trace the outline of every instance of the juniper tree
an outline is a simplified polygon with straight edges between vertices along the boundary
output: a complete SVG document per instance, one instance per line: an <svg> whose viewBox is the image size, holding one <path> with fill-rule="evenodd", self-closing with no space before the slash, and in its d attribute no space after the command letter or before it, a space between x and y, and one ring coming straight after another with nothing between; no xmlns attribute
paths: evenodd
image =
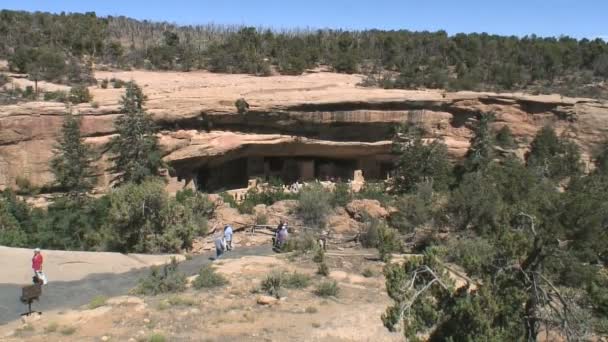
<svg viewBox="0 0 608 342"><path fill-rule="evenodd" d="M577 145L573 142L563 137L558 137L554 130L550 126L546 126L538 131L530 147L530 151L527 156L527 164L530 169L540 177L559 181L568 177L579 175L582 171L582 167L580 159L580 152Z"/></svg>
<svg viewBox="0 0 608 342"><path fill-rule="evenodd" d="M413 191L418 183L431 183L434 190L445 190L449 184L451 173L451 166L448 159L448 154L447 147L439 138L429 142L424 141L422 137L423 131L420 127L410 126L402 126L398 131L393 140L393 152L399 155L391 184L394 193L405 193Z"/></svg>
<svg viewBox="0 0 608 342"><path fill-rule="evenodd" d="M516 147L516 143L512 135L512 133L509 127L510 126L505 125L497 132L495 140L497 145L503 148L507 148L507 149Z"/></svg>
<svg viewBox="0 0 608 342"><path fill-rule="evenodd" d="M112 159L114 163L112 171L116 174L115 181L118 185L129 182L141 183L147 177L159 175L160 169L163 165L154 123L151 117L143 108L146 98L139 86L132 81L126 84L126 90L120 102L122 115L117 118L114 123L118 135L113 138L110 143L110 148L114 155Z"/></svg>
<svg viewBox="0 0 608 342"><path fill-rule="evenodd" d="M79 116L74 116L69 112L64 115L64 120L61 133L54 151L54 156L51 160L50 165L55 178L56 185L63 190L71 194L81 194L89 190L93 187L95 179L93 176L92 160L93 154L89 147L82 138L80 129L81 125L81 121Z"/></svg>

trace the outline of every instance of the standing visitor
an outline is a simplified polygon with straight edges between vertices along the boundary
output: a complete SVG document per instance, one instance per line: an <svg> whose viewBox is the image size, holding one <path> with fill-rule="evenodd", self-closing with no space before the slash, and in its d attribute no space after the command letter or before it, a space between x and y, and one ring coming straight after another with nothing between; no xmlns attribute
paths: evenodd
<svg viewBox="0 0 608 342"><path fill-rule="evenodd" d="M233 247L232 248L233 233L233 229L230 225L226 225L224 228L224 238L226 242L226 249L229 251L231 251Z"/></svg>
<svg viewBox="0 0 608 342"><path fill-rule="evenodd" d="M45 275L42 270L43 260L43 256L42 256L40 248L36 248L34 251L34 255L32 259L32 268L35 274L35 277L45 285L49 282L48 281Z"/></svg>
<svg viewBox="0 0 608 342"><path fill-rule="evenodd" d="M215 260L219 259L224 253L224 252L226 248L226 242L223 236L220 236L215 239L216 256Z"/></svg>
<svg viewBox="0 0 608 342"><path fill-rule="evenodd" d="M280 251L285 243L286 243L288 234L287 227L287 225L288 224L284 223L278 233L277 246L277 247Z"/></svg>

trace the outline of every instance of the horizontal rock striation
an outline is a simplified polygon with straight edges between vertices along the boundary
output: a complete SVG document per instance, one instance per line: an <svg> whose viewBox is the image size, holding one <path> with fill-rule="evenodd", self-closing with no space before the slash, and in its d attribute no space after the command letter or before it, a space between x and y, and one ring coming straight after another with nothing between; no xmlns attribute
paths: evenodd
<svg viewBox="0 0 608 342"><path fill-rule="evenodd" d="M473 119L478 112L495 112L495 129L508 125L524 150L539 127L549 124L581 145L586 161L596 144L608 135L608 103L597 100L546 95L504 94L465 92L452 93L435 90L384 90L358 87L362 76L327 73L314 73L302 76L255 77L243 75L223 75L200 72L185 73L136 71L128 72L97 72L96 77L135 80L143 89L148 98L146 106L160 128L159 137L167 162L181 175L204 165L213 165L245 156L311 156L338 158L390 154L390 140L396 125L405 122L421 124L435 137L442 138L448 146L451 156L457 159L467 151ZM43 185L53 181L48 165L66 108L63 104L48 102L30 102L13 105L0 106L0 188L13 187L18 176L27 178L35 185ZM97 147L100 156L98 164L100 189L106 189L109 181L107 155L105 145L114 133L113 121L119 114L119 100L124 90L90 87L96 105L84 104L73 106L72 111L82 116L82 129L87 141ZM250 105L250 111L241 115L236 112L234 101L242 96Z"/></svg>

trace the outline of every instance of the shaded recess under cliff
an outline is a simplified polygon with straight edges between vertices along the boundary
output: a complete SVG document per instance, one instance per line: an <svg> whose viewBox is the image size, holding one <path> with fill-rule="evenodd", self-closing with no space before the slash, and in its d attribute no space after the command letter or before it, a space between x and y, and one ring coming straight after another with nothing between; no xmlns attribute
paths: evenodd
<svg viewBox="0 0 608 342"><path fill-rule="evenodd" d="M373 180L386 179L392 168L394 157L391 153L391 141L383 141L374 143L321 141L304 138L278 135L251 135L223 132L213 132L218 136L207 140L205 144L189 146L168 155L166 159L171 166L173 173L180 180L193 181L199 190L210 192L246 187L249 180L255 178L267 180L277 178L288 184L297 181L324 180L347 181L353 178L354 170L361 170L366 178Z"/></svg>

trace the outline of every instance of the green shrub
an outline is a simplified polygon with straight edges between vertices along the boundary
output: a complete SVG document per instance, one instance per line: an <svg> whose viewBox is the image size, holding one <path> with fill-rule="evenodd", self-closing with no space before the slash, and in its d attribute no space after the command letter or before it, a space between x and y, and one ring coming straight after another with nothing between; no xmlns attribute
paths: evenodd
<svg viewBox="0 0 608 342"><path fill-rule="evenodd" d="M340 182L336 183L334 192L333 193L332 203L334 207L339 206L343 207L352 201L353 197L350 187L347 183Z"/></svg>
<svg viewBox="0 0 608 342"><path fill-rule="evenodd" d="M317 239L315 237L312 233L303 233L289 239L287 241L283 246L282 251L286 252L290 252L295 251L302 253L307 252L313 250L318 247Z"/></svg>
<svg viewBox="0 0 608 342"><path fill-rule="evenodd" d="M317 248L317 250L314 256L313 257L313 262L317 263L321 263L325 261L325 251L321 248Z"/></svg>
<svg viewBox="0 0 608 342"><path fill-rule="evenodd" d="M176 260L172 258L172 262L161 267L153 267L147 277L140 279L139 283L134 292L138 294L151 295L155 295L163 293L172 293L181 292L186 289L187 280L185 275L178 270L178 264Z"/></svg>
<svg viewBox="0 0 608 342"><path fill-rule="evenodd" d="M496 143L501 147L509 149L512 148L516 147L516 143L514 139L511 131L508 125L504 125L497 133L495 139Z"/></svg>
<svg viewBox="0 0 608 342"><path fill-rule="evenodd" d="M363 230L360 236L360 241L363 247L368 248L377 248L379 244L379 229L380 221L377 219L368 217L364 219L366 220L365 225Z"/></svg>
<svg viewBox="0 0 608 342"><path fill-rule="evenodd" d="M30 179L25 176L17 176L15 180L18 190L17 188L17 193L23 195L32 195L36 193L37 192L37 188L31 183Z"/></svg>
<svg viewBox="0 0 608 342"><path fill-rule="evenodd" d="M428 183L418 185L415 194L401 196L396 199L395 204L396 209L395 213L391 215L390 220L391 225L404 233L410 233L416 228L421 226L427 223L433 219L433 195L432 188Z"/></svg>
<svg viewBox="0 0 608 342"><path fill-rule="evenodd" d="M0 73L0 87L2 87L10 81L10 79L6 74L2 73Z"/></svg>
<svg viewBox="0 0 608 342"><path fill-rule="evenodd" d="M249 109L249 105L245 99L244 98L240 98L235 101L235 106L239 114L245 114L247 113Z"/></svg>
<svg viewBox="0 0 608 342"><path fill-rule="evenodd" d="M318 263L317 274L327 277L330 273L329 267L327 266L326 262L320 262L322 263Z"/></svg>
<svg viewBox="0 0 608 342"><path fill-rule="evenodd" d="M109 81L107 78L102 80L101 79L100 86L103 89L107 89L108 87Z"/></svg>
<svg viewBox="0 0 608 342"><path fill-rule="evenodd" d="M199 304L199 302L192 298L179 296L175 295L172 295L167 299L167 303L172 306L195 306Z"/></svg>
<svg viewBox="0 0 608 342"><path fill-rule="evenodd" d="M148 340L150 342L164 342L167 340L164 335L158 333L154 333L156 334L151 335Z"/></svg>
<svg viewBox="0 0 608 342"><path fill-rule="evenodd" d="M498 251L495 246L494 246L484 239L475 237L476 238L450 239L446 246L447 260L463 267L467 274L474 276L481 275L485 271L489 271L492 267L491 263Z"/></svg>
<svg viewBox="0 0 608 342"><path fill-rule="evenodd" d="M324 228L326 224L326 219L330 211L331 205L331 199L332 195L330 191L325 190L321 184L314 184L304 187L299 194L299 201L297 211L298 216L302 219L305 224L315 228Z"/></svg>
<svg viewBox="0 0 608 342"><path fill-rule="evenodd" d="M289 192L284 192L283 188L283 184L280 180L276 181L271 180L268 187L261 190L254 188L248 190L243 201L239 204L235 204L235 208L237 208L240 213L251 214L253 213L253 209L256 205L261 204L269 206L281 200L288 200L297 198L297 195Z"/></svg>
<svg viewBox="0 0 608 342"><path fill-rule="evenodd" d="M157 180L147 180L140 184L128 183L114 190L109 196L111 205L104 229L104 241L110 249L128 252L149 253L180 252L191 247L194 238L205 233L207 228L207 217L212 211L213 205L203 193L188 197L181 202L174 198L170 198L166 192L164 182Z"/></svg>
<svg viewBox="0 0 608 342"><path fill-rule="evenodd" d="M222 275L217 273L214 268L210 265L205 265L200 269L198 277L194 280L193 285L196 289L208 288L219 287L228 284L228 280Z"/></svg>
<svg viewBox="0 0 608 342"><path fill-rule="evenodd" d="M44 101L52 101L65 103L69 101L69 97L67 92L62 90L56 90L58 91L45 92L44 95Z"/></svg>
<svg viewBox="0 0 608 342"><path fill-rule="evenodd" d="M23 98L31 100L36 100L37 96L37 95L35 92L33 87L28 85L29 86L26 86L25 90L22 95Z"/></svg>
<svg viewBox="0 0 608 342"><path fill-rule="evenodd" d="M368 278L374 277L375 276L375 272L370 268L368 267L364 269L361 274L365 277Z"/></svg>
<svg viewBox="0 0 608 342"><path fill-rule="evenodd" d="M76 332L76 328L72 326L65 326L60 329L61 334L65 335L67 336L72 335Z"/></svg>
<svg viewBox="0 0 608 342"><path fill-rule="evenodd" d="M262 281L261 286L262 290L270 295L280 299L282 292L282 288L284 284L283 273L278 271L274 271L265 277L267 278Z"/></svg>
<svg viewBox="0 0 608 342"><path fill-rule="evenodd" d="M117 89L121 88L125 86L127 82L124 81L119 79L113 78L109 80L111 81L109 82L113 83L113 88Z"/></svg>
<svg viewBox="0 0 608 342"><path fill-rule="evenodd" d="M356 193L355 197L361 199L365 199L378 200L383 206L391 202L392 198L388 193L386 187L384 183L365 183L362 189L357 193Z"/></svg>
<svg viewBox="0 0 608 342"><path fill-rule="evenodd" d="M324 281L319 284L314 292L317 296L324 297L336 297L339 293L339 289L338 285L336 281Z"/></svg>
<svg viewBox="0 0 608 342"><path fill-rule="evenodd" d="M226 192L222 192L218 194L221 198L222 198L223 202L227 204L232 208L238 209L239 206L233 196Z"/></svg>
<svg viewBox="0 0 608 342"><path fill-rule="evenodd" d="M266 225L268 222L268 216L264 213L258 213L255 218L255 223L258 225Z"/></svg>
<svg viewBox="0 0 608 342"><path fill-rule="evenodd" d="M88 305L89 309L95 309L102 306L106 305L107 297L100 295L95 297L94 297Z"/></svg>
<svg viewBox="0 0 608 342"><path fill-rule="evenodd" d="M393 252L398 252L402 250L401 244L398 238L398 231L387 226L385 222L370 217L366 223L366 227L364 231L361 235L361 242L364 247L371 248L377 248L380 254L380 258L384 261L388 261L388 260Z"/></svg>
<svg viewBox="0 0 608 342"><path fill-rule="evenodd" d="M84 103L92 101L93 98L89 91L88 87L84 85L76 85L71 88L69 94L69 101L74 104L77 104Z"/></svg>
<svg viewBox="0 0 608 342"><path fill-rule="evenodd" d="M294 271L293 273L283 274L283 283L286 288L293 288L298 289L305 288L309 285L311 278L307 274L299 273Z"/></svg>

